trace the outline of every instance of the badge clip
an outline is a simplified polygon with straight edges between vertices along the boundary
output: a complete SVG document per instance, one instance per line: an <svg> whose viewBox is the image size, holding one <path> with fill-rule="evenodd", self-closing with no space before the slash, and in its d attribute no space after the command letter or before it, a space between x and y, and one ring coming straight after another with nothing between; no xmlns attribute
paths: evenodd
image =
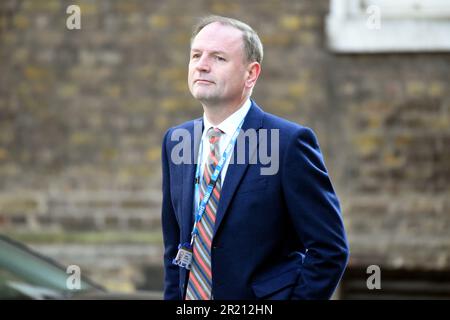
<svg viewBox="0 0 450 320"><path fill-rule="evenodd" d="M192 257L193 253L192 252L192 246L188 243L183 243L185 244L180 244L178 247L178 252L176 256L173 260L172 262L173 264L186 269L189 270L191 269Z"/></svg>

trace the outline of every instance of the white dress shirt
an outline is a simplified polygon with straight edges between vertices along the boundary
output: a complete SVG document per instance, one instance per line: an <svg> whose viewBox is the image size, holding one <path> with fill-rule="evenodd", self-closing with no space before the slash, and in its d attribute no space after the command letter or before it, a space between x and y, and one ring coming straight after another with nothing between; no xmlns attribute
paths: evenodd
<svg viewBox="0 0 450 320"><path fill-rule="evenodd" d="M248 98L241 107L217 126L212 125L210 121L207 118L205 114L203 114L203 118L204 128L201 140L202 147L199 148L199 152L202 152L199 159L200 163L200 182L203 177L204 167L207 160L210 148L209 140L206 135L209 128L213 127L220 129L223 133L219 140L219 155L217 158L221 157L224 151L238 127L247 114L251 106L251 100ZM221 185L223 185L232 154L231 152L225 162L221 171ZM199 202L199 194L195 194L194 198L195 198L194 210L197 211Z"/></svg>

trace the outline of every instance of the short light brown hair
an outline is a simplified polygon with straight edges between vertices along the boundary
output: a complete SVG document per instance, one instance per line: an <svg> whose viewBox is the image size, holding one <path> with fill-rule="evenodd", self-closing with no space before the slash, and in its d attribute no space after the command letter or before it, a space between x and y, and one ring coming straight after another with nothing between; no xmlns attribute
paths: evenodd
<svg viewBox="0 0 450 320"><path fill-rule="evenodd" d="M242 31L243 37L244 48L245 56L248 62L257 62L261 64L263 59L263 46L259 37L257 34L250 26L243 22L235 19L221 16L214 15L210 15L200 19L198 23L194 26L192 35L191 40L191 44L194 39L199 32L206 26L212 23L218 22L223 25L230 26Z"/></svg>

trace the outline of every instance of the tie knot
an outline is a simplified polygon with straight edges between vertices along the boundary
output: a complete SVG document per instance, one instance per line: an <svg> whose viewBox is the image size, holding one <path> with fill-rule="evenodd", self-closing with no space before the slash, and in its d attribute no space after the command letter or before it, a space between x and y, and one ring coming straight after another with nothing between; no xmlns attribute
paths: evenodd
<svg viewBox="0 0 450 320"><path fill-rule="evenodd" d="M215 145L219 140L221 136L223 133L220 129L216 128L210 128L207 133L207 136L211 145Z"/></svg>

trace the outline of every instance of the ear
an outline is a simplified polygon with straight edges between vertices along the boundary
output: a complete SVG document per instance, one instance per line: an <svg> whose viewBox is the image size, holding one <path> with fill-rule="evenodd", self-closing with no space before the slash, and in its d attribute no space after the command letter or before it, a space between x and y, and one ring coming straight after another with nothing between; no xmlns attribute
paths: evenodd
<svg viewBox="0 0 450 320"><path fill-rule="evenodd" d="M251 63L247 66L247 78L245 82L245 86L248 88L252 88L254 87L259 76L261 71L261 65L257 62L256 61Z"/></svg>

